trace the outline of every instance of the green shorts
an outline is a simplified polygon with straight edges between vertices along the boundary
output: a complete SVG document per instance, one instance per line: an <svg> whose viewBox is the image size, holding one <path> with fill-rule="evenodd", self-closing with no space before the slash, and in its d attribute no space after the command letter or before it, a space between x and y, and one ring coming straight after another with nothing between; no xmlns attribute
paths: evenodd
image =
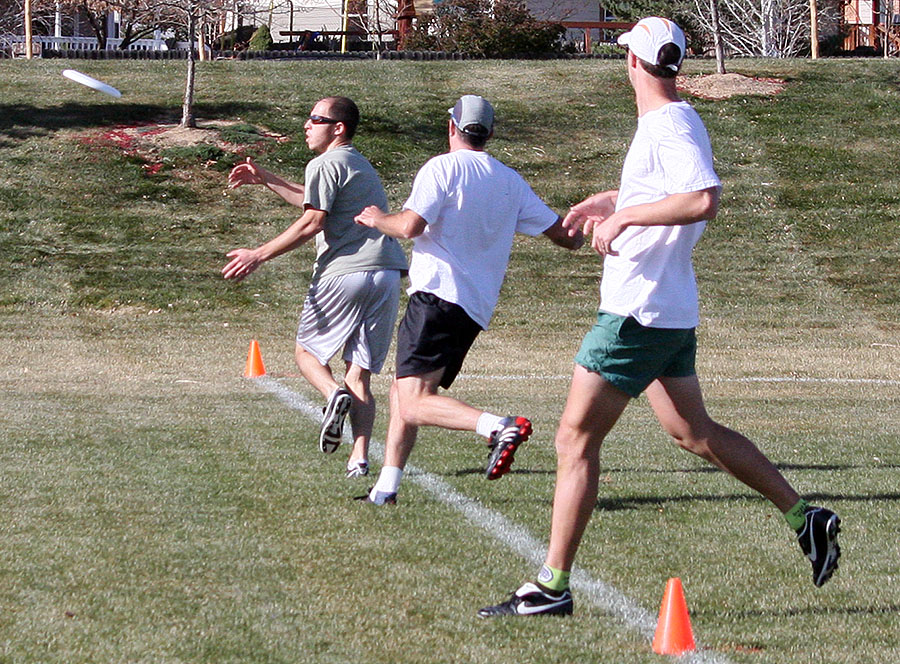
<svg viewBox="0 0 900 664"><path fill-rule="evenodd" d="M696 336L694 328L686 329L653 328L643 326L633 318L615 315L600 311L595 325L585 336L574 361L588 370L599 374L609 382L635 399L656 379L662 377L684 377L695 375Z"/></svg>

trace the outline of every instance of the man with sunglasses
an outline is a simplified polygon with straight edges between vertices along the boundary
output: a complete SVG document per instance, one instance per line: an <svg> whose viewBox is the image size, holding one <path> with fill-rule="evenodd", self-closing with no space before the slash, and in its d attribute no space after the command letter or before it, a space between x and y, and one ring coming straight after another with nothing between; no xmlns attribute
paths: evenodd
<svg viewBox="0 0 900 664"><path fill-rule="evenodd" d="M221 270L225 279L242 280L263 263L316 238L317 255L296 338L295 360L305 379L327 399L318 443L321 452L332 453L340 446L345 418L349 415L354 442L347 465L347 478L368 475L368 448L375 417L375 402L370 386L371 373L380 373L389 348L398 310L401 276L407 272L406 258L398 240L354 223L354 216L369 205L387 211L388 202L381 180L370 163L351 144L360 119L357 105L346 97L328 97L317 102L304 126L307 146L317 155L306 166L304 184L292 182L274 174L249 160L235 167L229 175L229 188L250 184L263 184L290 204L303 208L303 214L280 235L254 249L241 248L228 252L229 263ZM346 368L342 386L334 376L328 363L342 347Z"/></svg>
<svg viewBox="0 0 900 664"><path fill-rule="evenodd" d="M561 218L542 201L519 174L488 154L484 147L493 133L494 113L491 103L479 96L465 94L450 111L447 128L450 151L428 161L417 174L403 211L387 215L381 207L368 207L356 218L357 222L395 237L413 238L408 305L397 335L397 372L391 391L391 410L384 466L367 500L378 505L395 503L398 487L420 425L476 432L487 439L490 450L484 476L490 481L508 473L517 447L531 435L532 423L524 417L501 417L439 393L439 388L449 389L477 335L488 326L504 279L515 233L546 236L554 243L570 250L582 245L581 231L566 233Z"/></svg>

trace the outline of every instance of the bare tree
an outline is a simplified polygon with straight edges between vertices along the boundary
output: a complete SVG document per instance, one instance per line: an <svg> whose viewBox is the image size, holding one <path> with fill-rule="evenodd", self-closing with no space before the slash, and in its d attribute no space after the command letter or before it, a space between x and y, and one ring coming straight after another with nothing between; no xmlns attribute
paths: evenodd
<svg viewBox="0 0 900 664"><path fill-rule="evenodd" d="M718 16L724 48L733 56L792 57L799 55L808 47L810 35L809 12L809 0L717 0ZM697 15L702 27L710 33L714 33L712 4L706 0L695 0Z"/></svg>
<svg viewBox="0 0 900 664"><path fill-rule="evenodd" d="M725 64L724 47L718 10L718 4L719 0L710 0L710 19L717 65L717 73L721 75L726 74Z"/></svg>
<svg viewBox="0 0 900 664"><path fill-rule="evenodd" d="M385 50L384 34L393 29L394 23L394 18L398 11L398 0L372 0L368 2L357 0L351 0L348 4L349 24L350 30L357 26L371 38L373 37L378 51Z"/></svg>
<svg viewBox="0 0 900 664"><path fill-rule="evenodd" d="M182 15L182 24L186 29L189 47L187 53L187 66L185 88L182 107L181 127L191 128L196 127L196 121L194 113L194 100L197 51L194 46L197 44L198 26L207 21L214 21L225 9L224 5L227 0L173 0L170 6ZM201 42L200 49L205 48Z"/></svg>

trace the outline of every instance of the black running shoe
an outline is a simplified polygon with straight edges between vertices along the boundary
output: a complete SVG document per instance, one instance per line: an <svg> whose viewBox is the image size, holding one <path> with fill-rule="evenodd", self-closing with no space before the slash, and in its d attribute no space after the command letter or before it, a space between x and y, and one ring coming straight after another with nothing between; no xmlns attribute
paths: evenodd
<svg viewBox="0 0 900 664"><path fill-rule="evenodd" d="M557 594L553 594L543 590L535 583L527 582L511 595L510 599L497 605L485 607L478 611L478 615L483 618L504 616L525 615L571 615L573 611L573 600L569 589Z"/></svg>
<svg viewBox="0 0 900 664"><path fill-rule="evenodd" d="M332 453L336 451L341 443L344 421L350 409L352 402L352 396L345 388L337 388L332 394L325 409L321 426L319 440L319 448L324 453Z"/></svg>
<svg viewBox="0 0 900 664"><path fill-rule="evenodd" d="M521 443L527 440L532 432L532 423L524 417L514 417L510 416L502 419L500 428L492 434L489 440L490 453L485 475L488 480L497 479L508 472L514 460L515 451Z"/></svg>
<svg viewBox="0 0 900 664"><path fill-rule="evenodd" d="M805 513L806 524L798 533L798 541L803 551L812 563L813 573L813 581L816 587L820 587L831 578L833 573L837 568L840 555L840 548L837 542L837 536L840 531L840 518L834 513L824 508L810 506Z"/></svg>
<svg viewBox="0 0 900 664"><path fill-rule="evenodd" d="M374 488L370 488L366 494L354 498L354 500L363 501L367 503L381 506L384 505L397 505L397 492L390 492L374 491Z"/></svg>

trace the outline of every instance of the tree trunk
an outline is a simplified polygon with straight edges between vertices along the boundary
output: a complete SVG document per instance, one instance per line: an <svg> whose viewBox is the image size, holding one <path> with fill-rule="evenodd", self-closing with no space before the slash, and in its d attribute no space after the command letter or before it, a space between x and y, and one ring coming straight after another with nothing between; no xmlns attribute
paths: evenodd
<svg viewBox="0 0 900 664"><path fill-rule="evenodd" d="M810 0L810 33L811 59L818 59L819 55L818 39L819 35L818 26L818 16L816 0Z"/></svg>
<svg viewBox="0 0 900 664"><path fill-rule="evenodd" d="M25 48L25 53L26 59L31 60L33 57L33 36L32 23L33 21L31 0L25 0L24 13L24 26Z"/></svg>
<svg viewBox="0 0 900 664"><path fill-rule="evenodd" d="M713 30L714 44L717 67L717 74L726 74L724 50L718 10L718 0L710 0L711 17Z"/></svg>
<svg viewBox="0 0 900 664"><path fill-rule="evenodd" d="M194 47L196 27L195 5L190 1L188 15L188 42L189 46L187 60L187 77L183 103L182 116L180 126L184 128L192 128L196 127L196 123L193 113L194 83L195 79L195 62Z"/></svg>

